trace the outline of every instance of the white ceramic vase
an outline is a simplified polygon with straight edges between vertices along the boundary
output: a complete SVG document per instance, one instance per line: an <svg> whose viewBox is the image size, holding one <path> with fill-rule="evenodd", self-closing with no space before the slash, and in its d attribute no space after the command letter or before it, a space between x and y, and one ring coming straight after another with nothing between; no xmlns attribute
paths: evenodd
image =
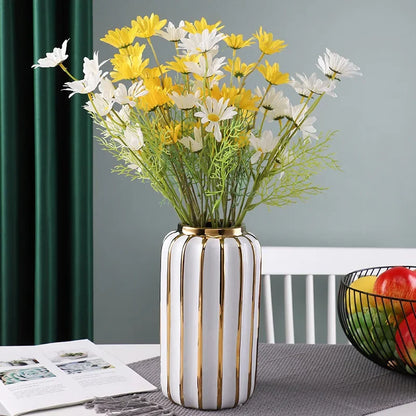
<svg viewBox="0 0 416 416"><path fill-rule="evenodd" d="M186 407L201 409L225 409L244 403L253 393L256 377L260 291L261 248L257 239L242 228L198 228L179 226L178 230L168 234L163 243L161 255L161 323L160 332L161 354L161 385L163 393L174 402Z"/></svg>

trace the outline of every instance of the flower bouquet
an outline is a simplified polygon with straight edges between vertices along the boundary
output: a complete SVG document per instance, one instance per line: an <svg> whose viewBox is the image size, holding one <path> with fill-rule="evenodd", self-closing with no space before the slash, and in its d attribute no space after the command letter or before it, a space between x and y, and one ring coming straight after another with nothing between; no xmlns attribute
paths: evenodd
<svg viewBox="0 0 416 416"><path fill-rule="evenodd" d="M113 170L131 178L146 181L169 201L179 217L180 227L167 235L162 246L161 267L161 384L163 393L173 401L184 406L205 409L221 409L244 403L252 395L255 385L259 314L261 248L256 238L245 230L243 221L247 213L262 204L280 206L320 191L310 178L325 167L338 167L328 149L332 134L318 136L314 125L316 118L312 114L324 95L335 97L336 84L343 78L361 74L355 64L328 49L318 60L317 66L324 76L297 74L293 79L268 57L286 49L286 43L260 28L252 37L223 33L221 23L208 24L204 18L193 22L181 22L177 26L153 14L132 20L131 26L110 30L101 40L117 48L108 71L103 69L106 61L100 63L96 52L92 59L84 58L84 79L74 79L65 66L67 41L38 61L35 67L61 67L72 80L64 84L70 95L85 94L89 97L84 107L92 116L101 132L99 139L103 147L121 162ZM164 40L171 43L173 56L164 62L160 60L154 44ZM243 63L239 51L254 45L258 57L251 63ZM286 83L299 95L299 102L292 104L281 88ZM249 89L249 83L257 77L262 79L262 86ZM222 52L230 52L227 59Z"/></svg>
<svg viewBox="0 0 416 416"><path fill-rule="evenodd" d="M269 63L268 57L285 49L286 44L261 28L250 38L221 32L221 22L209 25L204 18L193 23L181 21L177 27L153 14L133 20L131 26L109 31L101 40L115 47L117 51L112 59L110 73L102 69L104 62L99 62L97 52L92 59L84 58L84 79L76 80L65 67L67 40L34 67L60 66L73 80L64 84L71 96L77 93L89 96L85 107L101 130L100 143L121 162L114 170L131 178L149 181L152 187L169 201L183 224L202 227L209 223L213 226L240 226L247 213L261 204L281 206L322 190L311 183L311 176L324 168L337 166L328 150L330 135L318 138L314 124L317 118L311 115L324 95L335 97L336 83L344 77L359 75L359 68L350 61L327 49L325 54L319 57L317 66L326 78L321 79L314 73L309 76L298 74L293 78L281 71L278 63ZM153 45L155 36L172 43L173 58L161 63ZM245 64L238 55L239 50L254 45L258 50L258 60ZM300 95L300 101L293 105L278 86L289 84ZM247 82L254 73L262 74L263 85L252 90L247 88ZM218 55L229 50L230 58Z"/></svg>

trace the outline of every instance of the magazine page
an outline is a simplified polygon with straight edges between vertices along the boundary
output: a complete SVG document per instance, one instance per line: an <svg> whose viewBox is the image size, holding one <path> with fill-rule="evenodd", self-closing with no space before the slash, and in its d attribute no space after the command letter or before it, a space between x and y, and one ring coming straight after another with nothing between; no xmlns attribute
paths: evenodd
<svg viewBox="0 0 416 416"><path fill-rule="evenodd" d="M155 390L157 388L143 378L112 355L108 354L88 340L80 340L71 342L46 344L39 346L43 354L62 371L80 388L84 391L91 397L99 397Z"/></svg>
<svg viewBox="0 0 416 416"><path fill-rule="evenodd" d="M111 356L100 350L91 342L87 340L47 344L35 346L0 347L0 413L10 416L17 415L37 410L57 407L84 402L96 397L154 390L156 388L128 367Z"/></svg>
<svg viewBox="0 0 416 416"><path fill-rule="evenodd" d="M42 354L37 346L21 346L17 347L0 347L0 401L2 405L10 415L15 415L41 408L58 406L70 402L81 402L88 399L87 394L80 389L74 381L70 379L57 367L53 364Z"/></svg>

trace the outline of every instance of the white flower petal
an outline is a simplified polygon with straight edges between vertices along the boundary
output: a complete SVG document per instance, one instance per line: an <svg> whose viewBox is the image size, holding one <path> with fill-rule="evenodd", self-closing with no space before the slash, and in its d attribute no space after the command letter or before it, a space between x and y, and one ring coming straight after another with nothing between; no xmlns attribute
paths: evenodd
<svg viewBox="0 0 416 416"><path fill-rule="evenodd" d="M69 40L70 39L66 39L62 44L61 48L54 47L53 52L46 53L46 58L41 58L39 59L37 64L32 65L32 68L36 68L41 67L45 68L48 67L55 67L64 61L69 57L66 53L67 44Z"/></svg>
<svg viewBox="0 0 416 416"><path fill-rule="evenodd" d="M225 35L221 33L217 33L216 29L209 31L208 29L204 29L201 33L189 33L188 37L184 37L178 45L178 49L185 49L187 54L192 55L209 52L214 49L218 42L225 38Z"/></svg>
<svg viewBox="0 0 416 416"><path fill-rule="evenodd" d="M212 132L214 129L214 136L218 142L223 138L220 129L219 122L225 120L230 119L236 114L235 107L232 106L228 107L229 100L224 100L223 96L219 101L209 96L206 99L205 104L199 104L201 111L195 113L193 116L200 117L203 124L208 123L208 125L204 128L208 132Z"/></svg>
<svg viewBox="0 0 416 416"><path fill-rule="evenodd" d="M319 56L317 66L327 77L332 78L334 77L338 79L344 77L350 78L356 75L363 75L359 72L360 68L349 60L336 53L332 52L326 47L326 51L323 57Z"/></svg>
<svg viewBox="0 0 416 416"><path fill-rule="evenodd" d="M125 129L123 138L126 144L131 150L136 151L138 150L144 145L143 134L139 126L134 126L130 125Z"/></svg>
<svg viewBox="0 0 416 416"><path fill-rule="evenodd" d="M193 93L181 95L175 92L173 92L169 96L174 102L175 104L179 109L186 110L192 109L194 107L198 104L199 91L195 94L191 94Z"/></svg>
<svg viewBox="0 0 416 416"><path fill-rule="evenodd" d="M114 102L112 99L108 100L101 94L95 94L92 99L92 101L88 101L87 104L83 107L89 112L97 114L103 117L104 116L108 114L111 110Z"/></svg>
<svg viewBox="0 0 416 416"><path fill-rule="evenodd" d="M332 91L335 89L336 85L335 81L327 79L323 80L319 79L315 73L312 73L310 77L308 77L304 74L296 74L298 80L292 78L289 83L295 90L298 94L305 97L309 97L311 93L319 95L326 94L333 97L338 96Z"/></svg>
<svg viewBox="0 0 416 416"><path fill-rule="evenodd" d="M202 135L201 129L197 127L194 127L194 138L190 137L191 136L186 136L179 140L180 142L192 152L197 152L203 148Z"/></svg>
<svg viewBox="0 0 416 416"><path fill-rule="evenodd" d="M172 22L169 22L167 26L162 30L160 30L155 34L171 42L177 42L179 41L187 35L187 32L182 28L186 25L182 19L179 24L177 28L175 26Z"/></svg>

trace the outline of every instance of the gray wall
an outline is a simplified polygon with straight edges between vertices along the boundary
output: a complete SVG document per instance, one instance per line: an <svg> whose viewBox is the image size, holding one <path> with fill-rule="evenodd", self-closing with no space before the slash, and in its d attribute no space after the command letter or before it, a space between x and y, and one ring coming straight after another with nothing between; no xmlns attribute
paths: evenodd
<svg viewBox="0 0 416 416"><path fill-rule="evenodd" d="M316 127L322 131L339 130L332 147L342 167L342 172L328 171L320 175L316 182L330 189L324 193L297 204L278 209L259 208L246 218L247 228L258 236L263 245L328 246L415 247L416 223L415 208L416 146L414 123L416 111L414 74L416 66L416 2L412 0L363 0L337 1L332 0L260 1L234 0L177 1L157 0L94 0L94 50L100 50L100 59L112 57L113 49L99 41L108 29L125 25L138 15L149 15L154 12L177 23L182 19L191 20L205 16L209 22L223 21L227 33L242 33L249 37L261 25L287 42L289 47L278 56L282 71L308 73L317 71L315 61L326 47L347 57L360 66L364 76L351 80L346 79L339 86L337 99L327 98L316 113L318 120ZM115 161L95 144L94 159L94 256L95 278L95 342L111 343L158 343L159 251L163 236L177 225L176 215L147 184L134 182L110 172ZM318 317L327 296L321 278L315 289L318 298L317 327L323 319ZM296 332L296 341L304 341L303 311L298 309L299 328ZM281 298L281 286L277 282L273 288L278 305ZM300 307L304 296L301 292L294 302ZM324 343L323 326L316 340Z"/></svg>

